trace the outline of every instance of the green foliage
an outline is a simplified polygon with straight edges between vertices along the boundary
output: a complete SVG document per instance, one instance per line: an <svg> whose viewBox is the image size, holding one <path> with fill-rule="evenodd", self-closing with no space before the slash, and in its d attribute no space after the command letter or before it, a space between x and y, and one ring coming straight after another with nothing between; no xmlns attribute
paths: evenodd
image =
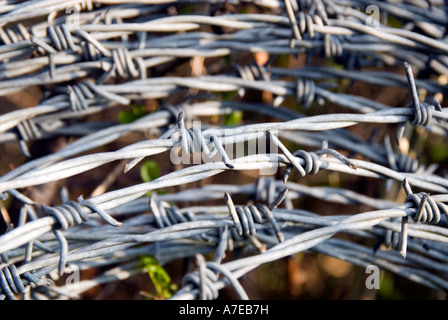
<svg viewBox="0 0 448 320"><path fill-rule="evenodd" d="M171 298L173 294L177 291L177 286L175 283L171 283L171 279L166 271L158 262L153 256L141 256L140 259L141 262L147 271L150 278L154 286L156 291L153 296L157 299L167 299Z"/></svg>
<svg viewBox="0 0 448 320"><path fill-rule="evenodd" d="M119 122L123 124L130 123L144 116L148 113L143 105L132 105L130 110L124 110L119 113Z"/></svg>
<svg viewBox="0 0 448 320"><path fill-rule="evenodd" d="M146 160L140 167L140 175L143 181L145 182L149 182L156 179L161 176L160 175L160 170L157 162L153 160Z"/></svg>
<svg viewBox="0 0 448 320"><path fill-rule="evenodd" d="M428 139L427 144L427 146L428 152L431 158L431 161L439 163L447 163L448 161L448 144L441 140L437 139L431 140L433 139Z"/></svg>
<svg viewBox="0 0 448 320"><path fill-rule="evenodd" d="M232 90L234 91L230 91L223 94L222 100L226 101L230 101L238 94L238 90ZM219 94L218 92L217 94Z"/></svg>
<svg viewBox="0 0 448 320"><path fill-rule="evenodd" d="M232 126L239 125L242 120L243 116L243 112L241 111L235 111L225 116L224 119L223 125Z"/></svg>
<svg viewBox="0 0 448 320"><path fill-rule="evenodd" d="M395 287L394 279L392 275L386 272L383 275L378 293L380 298L390 300L400 300L405 298L405 295Z"/></svg>

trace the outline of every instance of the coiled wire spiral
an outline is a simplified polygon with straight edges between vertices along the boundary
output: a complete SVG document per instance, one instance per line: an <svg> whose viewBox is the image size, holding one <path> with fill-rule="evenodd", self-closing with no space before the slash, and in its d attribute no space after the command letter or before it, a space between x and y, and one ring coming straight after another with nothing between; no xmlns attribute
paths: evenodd
<svg viewBox="0 0 448 320"><path fill-rule="evenodd" d="M196 127L191 128L187 130L185 127L183 111L180 111L178 117L177 126L174 126L160 137L162 139L167 138L171 138L177 134L181 135L179 143L182 149L182 154L204 153L207 157L212 158L216 153L220 154L223 162L228 168L233 169L234 167L225 151L223 145L219 141L217 136L213 134L208 137L208 143L206 140L200 129ZM209 148L210 144L215 147L211 150Z"/></svg>
<svg viewBox="0 0 448 320"><path fill-rule="evenodd" d="M18 141L22 152L26 157L32 157L28 147L27 142L35 140L39 140L43 136L43 132L41 130L37 125L33 118L29 118L22 121L17 125L17 130L19 137Z"/></svg>
<svg viewBox="0 0 448 320"><path fill-rule="evenodd" d="M305 38L315 38L314 24L321 26L328 24L328 19L322 2L319 0L311 2L307 1L299 1L299 5L295 0L284 0L287 15L289 19L293 35L296 40L302 40ZM294 44L291 40L290 46L294 48ZM303 11L306 10L306 13Z"/></svg>
<svg viewBox="0 0 448 320"><path fill-rule="evenodd" d="M14 300L16 299L15 295L22 294L28 294L30 291L30 287L32 283L38 285L43 283L45 281L40 281L33 275L29 272L26 272L21 276L15 265L8 260L7 254L4 253L0 255L0 262L7 265L0 269L0 299L3 299L5 297L10 300Z"/></svg>
<svg viewBox="0 0 448 320"><path fill-rule="evenodd" d="M53 207L42 205L42 211L55 219L55 224L53 228L53 232L60 245L60 256L58 268L59 273L62 275L64 272L67 260L68 250L68 243L61 230L66 230L70 227L80 224L88 220L89 217L83 206L87 207L93 212L97 213L102 219L111 225L116 226L121 226L121 223L113 218L92 201L90 200L84 200L82 196L79 196L78 202L68 201L59 206Z"/></svg>
<svg viewBox="0 0 448 320"><path fill-rule="evenodd" d="M269 221L276 235L279 242L283 242L285 239L283 234L272 212L272 210L278 206L284 199L288 190L286 188L280 192L275 200L267 206L263 204L258 204L246 206L235 206L230 195L226 192L224 198L235 226L232 230L236 230L238 236L245 236L247 237L256 235L256 228L255 223L263 224Z"/></svg>
<svg viewBox="0 0 448 320"><path fill-rule="evenodd" d="M324 34L323 38L324 42L324 53L327 58L334 57L342 57L344 53L343 50L343 41L341 40L341 36L337 35Z"/></svg>
<svg viewBox="0 0 448 320"><path fill-rule="evenodd" d="M28 292L30 287L25 286L14 264L10 264L9 266L0 269L0 287L3 293L7 298L12 300L15 299L15 295Z"/></svg>
<svg viewBox="0 0 448 320"><path fill-rule="evenodd" d="M158 200L156 194L153 194L150 198L150 208L154 216L156 226L161 229L175 224L191 221L194 221L195 219L194 215L187 211L183 214L176 206L171 205L167 202Z"/></svg>
<svg viewBox="0 0 448 320"><path fill-rule="evenodd" d="M229 283L233 286L236 292L242 300L248 300L249 298L241 285L233 274L223 266L215 262L206 262L205 258L200 254L196 254L196 262L198 269L184 276L181 283L183 288L181 290L189 291L190 292L195 289L199 290L199 299L204 300L214 300L218 298L219 294L216 284L220 281L224 282L225 285ZM220 275L222 275L223 279L220 279Z"/></svg>
<svg viewBox="0 0 448 320"><path fill-rule="evenodd" d="M316 86L314 81L309 79L299 78L297 78L296 83L296 100L301 103L302 108L305 109L309 109L309 108L314 101L315 100Z"/></svg>
<svg viewBox="0 0 448 320"><path fill-rule="evenodd" d="M407 196L404 203L411 203L416 210L410 217L416 223L426 223L435 224L439 223L443 214L448 215L448 206L441 202L437 202L427 193L422 192L414 194L406 177L402 182L402 186ZM384 244L400 251L401 255L406 259L407 245L407 227L410 216L406 216L401 219L401 233L399 234L390 230L386 230L384 240Z"/></svg>
<svg viewBox="0 0 448 320"><path fill-rule="evenodd" d="M56 26L47 26L47 34L53 45L57 51L71 50L76 52L81 48L75 44L71 32L65 24L61 24Z"/></svg>
<svg viewBox="0 0 448 320"><path fill-rule="evenodd" d="M439 111L443 111L440 102L436 99L434 99L430 102L420 102L411 66L408 62L404 62L404 66L406 70L406 74L408 81L412 97L412 100L408 107L413 107L413 112L414 118L410 123L414 126L420 126L425 127L429 125L433 117L434 110ZM405 127L405 123L401 123L398 128L396 137L397 141L401 140L403 136Z"/></svg>
<svg viewBox="0 0 448 320"><path fill-rule="evenodd" d="M99 100L104 99L109 102L112 102L117 104L126 105L130 103L129 99L125 98L113 93L109 92L102 88L92 83L87 80L83 80L85 81L72 85L67 85L67 87L57 89L58 92L62 92L68 96L69 104L72 111L76 112L80 112L89 108L93 104L99 102Z"/></svg>
<svg viewBox="0 0 448 320"><path fill-rule="evenodd" d="M10 27L0 27L0 38L2 41L4 45L15 43L25 40L29 40L31 39L31 35L23 24L19 23L15 25Z"/></svg>
<svg viewBox="0 0 448 320"><path fill-rule="evenodd" d="M35 122L34 119L30 118L21 122L17 125L17 129L20 135L21 140L26 141L38 140L42 137L42 133Z"/></svg>
<svg viewBox="0 0 448 320"><path fill-rule="evenodd" d="M413 193L411 188L407 179L405 178L403 181L402 185L407 195L405 202L412 202L417 209L416 213L411 216L412 220L415 222L436 224L440 221L442 213L448 215L448 206L441 202L434 201L432 197L427 193L422 192L418 193Z"/></svg>
<svg viewBox="0 0 448 320"><path fill-rule="evenodd" d="M236 70L238 74L243 80L247 81L262 80L266 81L270 81L270 76L268 72L266 71L265 67L260 65L257 63L253 63L242 66L238 65L239 64L232 63L232 67ZM245 93L246 92L244 88L239 88L238 91L238 96L243 97Z"/></svg>
<svg viewBox="0 0 448 320"><path fill-rule="evenodd" d="M296 151L292 154L275 135L268 131L267 132L267 136L280 150L286 157L290 161L286 165L283 175L283 182L286 183L291 173L293 168L296 168L300 175L303 177L308 174L317 174L320 169L321 165L324 163L318 155L331 155L350 168L356 171L356 166L347 158L335 150L327 148L323 148L314 152L309 152L302 150ZM303 167L299 158L303 161L305 167Z"/></svg>
<svg viewBox="0 0 448 320"><path fill-rule="evenodd" d="M390 139L387 135L384 140L386 155L389 165L393 170L398 172L417 173L429 172L435 169L435 167L426 169L425 165L420 165L418 159L410 157L404 154L399 151L399 153L395 153L392 148L391 141L390 143Z"/></svg>
<svg viewBox="0 0 448 320"><path fill-rule="evenodd" d="M89 107L87 100L88 99L94 99L95 97L94 93L83 83L81 83L71 86L67 86L67 91L69 96L70 104L71 107L74 112L78 111L87 110Z"/></svg>

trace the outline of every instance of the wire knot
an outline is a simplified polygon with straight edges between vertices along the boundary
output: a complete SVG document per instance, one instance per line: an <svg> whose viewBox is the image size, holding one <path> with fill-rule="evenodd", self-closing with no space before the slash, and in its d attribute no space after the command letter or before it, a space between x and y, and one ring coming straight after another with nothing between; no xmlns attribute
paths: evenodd
<svg viewBox="0 0 448 320"><path fill-rule="evenodd" d="M411 65L407 62L404 62L404 66L406 70L406 74L409 86L411 92L412 100L408 107L413 108L413 113L414 117L410 123L414 126L420 126L425 127L429 125L433 117L433 111L443 111L440 102L436 99L432 99L432 102L420 102L418 93ZM396 138L398 142L400 141L403 136L405 127L405 123L400 123L397 133Z"/></svg>
<svg viewBox="0 0 448 320"><path fill-rule="evenodd" d="M437 224L440 220L443 213L448 214L448 207L444 204L440 202L436 202L430 195L431 194L423 192L417 193L413 193L407 180L408 179L404 179L402 184L405 191L407 195L405 202L411 202L417 210L411 217L414 222Z"/></svg>
<svg viewBox="0 0 448 320"><path fill-rule="evenodd" d="M296 168L301 176L303 177L308 174L314 175L318 173L323 163L319 155L324 154L332 155L346 165L352 169L356 170L356 167L351 161L335 150L326 148L313 152L309 152L302 150L295 151L292 155L296 158L301 159L304 164L304 168L299 160L288 164L283 174L283 182L286 183L290 175L293 168Z"/></svg>
<svg viewBox="0 0 448 320"><path fill-rule="evenodd" d="M219 294L216 284L221 281L224 285L231 284L234 288L241 299L248 300L249 298L236 277L228 269L216 262L206 262L205 258L200 254L196 254L196 262L198 269L184 276L182 280L182 287L189 287L187 291L199 290L199 298L202 300L215 300L218 298Z"/></svg>
<svg viewBox="0 0 448 320"><path fill-rule="evenodd" d="M327 58L334 57L341 57L343 54L343 42L340 37L341 36L335 35L325 34L324 37L324 51L325 55Z"/></svg>
<svg viewBox="0 0 448 320"><path fill-rule="evenodd" d="M309 79L298 78L296 82L296 97L297 101L301 103L303 109L308 109L311 105L315 98L316 87L315 82Z"/></svg>
<svg viewBox="0 0 448 320"><path fill-rule="evenodd" d="M273 177L259 176L255 182L255 186L253 194L251 194L250 199L260 203L265 203L265 204L273 202L275 200L276 188L276 182Z"/></svg>
<svg viewBox="0 0 448 320"><path fill-rule="evenodd" d="M30 118L25 120L24 120L17 125L17 129L20 135L21 139L21 140L26 141L38 140L42 137L42 133L41 131L34 120L34 119Z"/></svg>
<svg viewBox="0 0 448 320"><path fill-rule="evenodd" d="M266 70L264 66L262 66L257 63L251 63L244 66L241 66L237 64L232 63L233 68L235 68L241 78L246 81L253 81L257 80L270 81L270 76L268 72ZM238 91L238 96L243 97L246 91L244 88L239 88Z"/></svg>
<svg viewBox="0 0 448 320"><path fill-rule="evenodd" d="M19 23L15 25L10 27L0 27L0 38L2 41L4 45L6 45L19 42L24 40L28 40L31 39L31 35L27 29L23 24Z"/></svg>
<svg viewBox="0 0 448 320"><path fill-rule="evenodd" d="M123 47L118 48L112 51L113 69L119 77L126 78L131 77L136 78L141 77L142 79L146 78L144 62L141 58L134 59L131 55L128 49Z"/></svg>
<svg viewBox="0 0 448 320"><path fill-rule="evenodd" d="M288 190L286 188L282 191L281 191L275 200L267 206L263 204L258 204L246 206L235 206L230 195L226 192L224 198L237 232L238 236L245 236L247 237L256 235L256 228L255 223L263 224L266 222L270 223L276 235L279 242L283 242L285 238L272 212L272 210L278 206L284 199Z"/></svg>
<svg viewBox="0 0 448 320"><path fill-rule="evenodd" d="M218 290L215 285L219 280L219 276L213 271L206 267L206 263L204 257L198 253L196 256L196 260L199 268L196 270L184 276L182 280L182 287L190 286L194 289L198 289L199 293L200 299L205 300L215 300L218 298L219 294Z"/></svg>
<svg viewBox="0 0 448 320"><path fill-rule="evenodd" d="M433 116L433 110L442 111L441 105L439 101L436 99L431 103L425 102L414 104L414 118L411 124L415 126L421 126L425 127L429 125L431 120Z"/></svg>
<svg viewBox="0 0 448 320"><path fill-rule="evenodd" d="M149 200L150 204L150 208L153 214L155 221L156 226L162 229L162 228L177 224L195 220L195 216L188 212L183 214L177 207L169 204L168 202L159 200L158 201L157 196L154 192Z"/></svg>
<svg viewBox="0 0 448 320"><path fill-rule="evenodd" d="M407 195L405 202L413 204L413 208L417 210L411 215L412 220L417 223L429 223L436 224L440 221L442 212L448 216L448 207L444 204L440 202L436 202L429 194L423 192L415 194L413 193L408 181L406 177L402 183L402 185ZM407 247L407 228L408 220L409 216L407 215L401 219L402 221L400 239L400 243L401 253L404 258L406 257Z"/></svg>
<svg viewBox="0 0 448 320"><path fill-rule="evenodd" d="M54 218L56 222L56 228L63 230L67 230L68 228L84 222L89 218L87 214L79 203L73 201L69 201L59 206L55 207L51 207L43 205L42 206L43 211Z"/></svg>
<svg viewBox="0 0 448 320"><path fill-rule="evenodd" d="M67 260L68 250L68 244L66 239L61 230L66 230L71 227L85 222L88 218L88 214L84 211L83 206L87 207L100 216L106 222L114 226L121 226L121 223L116 220L108 214L91 200L84 200L82 196L79 196L78 202L68 201L60 206L52 207L42 205L42 210L50 216L52 216L55 220L55 225L53 229L53 232L60 245L60 256L58 269L61 276L64 272Z"/></svg>
<svg viewBox="0 0 448 320"><path fill-rule="evenodd" d="M312 2L304 1L300 1L300 7L296 0L285 0L285 5L287 16L288 16L294 38L299 41L306 37L313 38L315 37L314 26L315 25L323 26L324 24L328 24L328 18L323 5L320 0ZM306 13L302 10L306 9Z"/></svg>
<svg viewBox="0 0 448 320"><path fill-rule="evenodd" d="M80 111L89 109L89 104L88 100L94 99L95 97L94 93L83 83L82 83L71 86L69 84L67 87L67 93L69 96L70 105L73 111Z"/></svg>
<svg viewBox="0 0 448 320"><path fill-rule="evenodd" d="M56 49L57 51L70 50L76 52L80 49L74 42L71 32L65 24L54 26L47 26L47 35Z"/></svg>
<svg viewBox="0 0 448 320"><path fill-rule="evenodd" d="M2 291L8 299L15 300L15 295L28 292L30 287L25 286L14 264L10 264L9 266L0 269L0 287Z"/></svg>
<svg viewBox="0 0 448 320"><path fill-rule="evenodd" d="M176 133L180 133L180 143L182 150L183 154L192 154L196 152L200 153L204 153L208 158L212 158L215 154L219 152L221 156L223 162L228 168L232 169L235 167L230 162L230 160L222 144L217 136L213 134L209 136L207 141L199 127L194 127L187 130L185 127L183 116L183 112L181 111L178 116L178 123L177 127L173 127L173 132L168 132L167 136L172 136ZM210 150L209 146L213 145L214 149Z"/></svg>
<svg viewBox="0 0 448 320"><path fill-rule="evenodd" d="M270 76L268 72L266 71L265 67L260 65L257 63L251 63L244 66L241 66L237 64L232 63L232 65L237 71L240 76L243 80L251 81L258 80L270 81Z"/></svg>
<svg viewBox="0 0 448 320"><path fill-rule="evenodd" d="M26 142L41 139L43 135L43 133L36 123L33 118L29 118L22 121L17 125L17 129L19 136L19 145L21 149L23 154L28 157L32 157L30 152L28 146Z"/></svg>

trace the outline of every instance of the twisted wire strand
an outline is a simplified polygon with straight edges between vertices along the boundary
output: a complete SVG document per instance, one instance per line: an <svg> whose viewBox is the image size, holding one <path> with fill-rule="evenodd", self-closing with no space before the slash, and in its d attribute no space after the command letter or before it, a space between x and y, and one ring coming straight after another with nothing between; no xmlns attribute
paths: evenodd
<svg viewBox="0 0 448 320"><path fill-rule="evenodd" d="M50 23L52 18L50 16L48 25L43 29L49 32L47 38L33 33L31 38L32 48L37 47L40 53L49 57L42 65L45 68L49 67L50 77L45 73L46 80L33 76L24 78L20 88L26 88L28 81L39 84L46 83L65 83L67 79L75 80L92 74L89 68L99 69L105 72L96 85L92 85L93 89L87 85L84 88L106 99L118 102L120 98L129 104L132 99L147 96L143 93L150 90L160 79L149 79L155 81L125 83L123 86L100 86L109 76L120 77L124 80L143 76L132 71L142 71L138 65L141 56L146 66L153 66L159 63L154 61L174 61L182 56L177 54L184 48L188 50L195 48L184 55L190 56L194 53L206 56L227 55L236 50L255 52L253 50L293 54L311 51L316 48L322 48L328 57L343 58L347 52L362 52L362 56L372 60L360 62L360 66L367 66L370 63L386 62L386 64L396 65L405 60L420 68L420 65L414 62L416 59L426 60L433 54L431 51L436 51L442 55L447 52L446 46L439 36L431 39L431 35L437 35L437 32L430 32L432 27L443 26L447 19L446 12L433 10L433 13L417 10L417 6L406 4L406 10L394 13L397 8L396 4L378 2L390 14L398 16L410 21L424 22L427 27L422 27L428 35L420 37L415 27L403 28L403 30L391 30L386 28L381 30L366 29L362 24L364 23L365 15L355 14L355 10L331 1L325 1L325 7L321 1L288 1L290 8L288 9L294 16L295 21L293 25L288 18L272 15L246 16L237 15L230 19L225 16L212 22L198 17L183 17L178 22L176 17L163 18L160 21L164 27L170 27L179 34L162 38L148 36L143 42L142 38L146 37L146 30L155 30L151 28L156 26L147 26L143 24L131 32L131 26L125 22L127 16L118 15L116 18L97 17L96 20L81 26L81 32L76 33L70 30L69 37L82 48L82 54L85 54L85 61L76 62L71 69L67 68L68 62L61 59L65 53L72 58L81 59L81 52L76 53L60 52L60 51L70 51L67 36L60 25ZM178 172L163 177L154 183L150 183L135 189L119 190L118 192L106 194L105 196L90 200L90 207L86 206L94 211L101 208L112 209L117 203L124 203L139 196L140 192L156 189L161 186L177 185L203 179L233 166L238 170L245 169L264 168L273 165L273 162L286 164L286 172L296 168L301 175L316 174L320 169L328 168L331 169L344 167L342 171L362 176L363 175L382 179L392 178L400 181L403 177L408 177L413 186L446 192L447 180L437 176L427 175L428 171L416 169L418 164L416 159L411 159L405 155L393 154L388 151L381 153L370 164L368 161L350 160L337 153L325 153L324 150L330 150L327 146L314 153L300 150L292 154L281 143L276 144L282 149L282 154L260 155L255 162L253 157L247 165L242 159L236 159L230 164L224 157L223 146L228 142L224 138L218 139L217 136L210 136L207 131L201 132L185 128L185 124L179 122L163 138L170 138L169 141L154 141L158 143L147 143L148 149L152 149L146 152L134 153L139 149L136 146L116 153L116 157L109 154L105 155L110 161L124 156L123 153L128 152L127 157L153 154L152 148L166 143L160 152L170 149L172 145L181 146L187 155L194 152L203 152L210 155L220 152L225 164L217 163L215 166L198 166L190 170ZM324 252L333 252L334 255L340 254L349 260L361 265L378 261L367 254L365 260L356 256L360 252L366 252L362 250L355 250L352 246L350 249L354 251L348 252L348 246L336 242L322 242L324 238L335 231L349 230L365 236L373 228L372 225L382 218L399 218L406 214L406 219L402 219L402 228L405 231L400 234L408 234L422 239L437 239L439 245L437 250L431 250L430 253L423 252L422 255L436 259L435 251L441 257L447 252L444 248L447 240L440 235L445 233L430 236L427 233L424 236L417 232L424 230L429 233L429 227L421 229L408 227L407 220L409 216L416 222L439 223L443 220L446 207L442 202L447 199L443 195L431 196L426 193L414 193L408 188L405 204L397 210L387 210L383 212L376 212L369 215L372 221L366 224L365 234L361 232L365 225L360 226L343 222L336 227L324 230L329 230L325 237L319 237L319 231L313 233L304 232L303 236L297 234L303 232L303 225L290 228L294 231L290 233L289 230L280 230L285 238L298 236L297 241L304 240L304 244L300 243L294 248L287 246L292 242L285 245L282 241L281 246L273 250L278 255L274 258L302 249L299 248L313 248L310 238L315 235L316 250L320 247ZM249 206L235 207L237 220L228 221L206 221L205 227L199 231L196 230L183 230L183 225L176 229L176 224L186 223L185 228L190 226L194 228L204 221L189 219L190 217L174 210L174 206L167 206L165 202L159 201L155 197L151 206L159 208L159 212L154 214L154 221L159 228L156 233L145 237L135 237L129 233L126 237L118 238L111 242L95 242L93 235L90 235L90 246L80 250L82 252L90 254L90 258L95 256L108 260L111 250L121 256L124 252L117 249L132 245L125 241L145 242L145 240L176 239L176 237L198 235L200 232L207 233L208 230L219 231L219 239L215 262L220 262L226 249L233 238L229 234L233 235L240 224L243 235L255 237L250 233L254 231L250 228L251 218L254 222L258 217L247 210ZM330 144L338 139L345 142L336 146L353 151L357 147L344 147L344 144L356 143L357 146L364 146L370 152L382 151L381 148L375 149L372 142L353 139L347 133L335 132L339 130L329 130L340 126L344 127L349 120L355 121L351 123L375 123L376 119L389 119L382 123L398 123L400 126L409 121L413 125L426 127L432 130L438 130L444 137L446 136L445 126L430 121L433 116L435 120L446 119L446 116L441 112L440 104L435 101L419 103L418 96L415 100L416 83L408 79L408 84L410 85L414 104L393 112L372 113L363 118L354 115L328 115L328 117L309 117L309 119L299 119L295 122L277 128L280 130L301 130L304 128L334 134L334 139L329 139ZM248 86L232 80L215 81L211 77L201 79L202 83L196 82L198 79L166 79L165 84L169 89L156 89L162 92L157 94L168 96L173 87L186 87L204 88L210 90L239 90L242 88L255 88L268 91L282 97L288 95L300 96L295 83L278 83L272 69L265 69L269 73L269 78L256 78L257 69L248 71L250 68L244 71L249 72L249 78L252 75L255 81ZM413 260L412 253L409 254L407 261L404 262L393 255L383 256L385 263L379 265L384 266L389 263L389 269L399 270L411 279L417 279L431 288L446 290L447 287L442 277L438 279L423 268L433 260L418 256ZM45 244L48 248L54 248L54 243L59 242L60 252L66 252L69 241L75 240L71 243L74 247L83 248L85 243L80 244L74 229L71 226L75 226L79 221L83 221L81 216L77 216L75 207L69 205L68 208L59 209L60 223L54 215L50 225L52 228L54 223L55 242L54 237ZM21 34L16 27L3 27L12 44L0 46L1 55L11 60L24 56L30 46L24 38L26 34ZM198 278L194 286L187 283L187 287L200 288L200 298L217 298L216 292L211 287L218 288L232 279L224 277L220 283L219 279L215 281L212 275L206 276L207 270L217 271L211 267L205 266L202 260L200 267ZM305 107L312 97L322 96L329 100L345 101L343 104L351 105L354 108L362 109L360 105L365 103L369 110L386 110L385 106L366 102L370 101L344 97L342 95L331 94L314 85L315 93L311 94L307 90L302 102ZM214 36L206 33L199 35L182 28L196 28L203 24L221 25L224 22L232 20L237 21L231 25L242 28L239 33L228 34L220 38L213 38ZM268 262L271 252L260 250L260 256L245 260L235 261L234 264L218 265L223 268L221 274L228 272L236 279L247 271L249 265L257 266L260 261L257 258ZM69 102L64 109L71 108L73 116L88 109L90 99L78 84L69 89ZM16 257L19 260L20 254L18 256L14 246L20 242L11 244L18 232L14 233L14 228L9 235L0 238L2 245L9 249L2 254L2 261L8 261L8 256ZM3 88L14 85L17 75L27 72L18 64L11 65L12 72L1 76L6 80ZM10 5L19 11L0 16L0 23L20 21L25 13L25 7ZM45 9L47 13L50 8L45 8L50 2L43 1L32 4L28 17L46 15L46 13L34 11L36 9ZM93 157L88 159L78 159L84 167L77 168L75 165L76 172L88 170L87 168L105 163ZM48 273L55 263L45 255L50 251L42 251L42 260L48 264L43 264L39 274ZM50 220L38 219L15 229L32 231L31 226L44 226ZM279 239L269 234L258 232L256 235L260 240L273 245L277 244ZM9 292L15 295L14 280L8 281L8 271L3 271L3 285ZM265 189L264 195L255 195L255 201L271 203L273 193ZM26 261L18 271L39 269L39 261ZM396 83L402 83L396 79L373 75L366 83L385 81L384 83L397 81ZM310 138L309 145L319 147L318 140L326 135L306 135L300 136L305 140ZM51 161L58 161L59 154L49 162L40 162L43 174L52 173ZM119 232L108 233L107 229L98 229L97 240L101 236L103 240L110 236L120 236ZM232 133L245 139L252 128L251 127L241 127ZM274 184L260 178L257 187L253 187L260 193L263 184L265 188L270 190ZM28 234L28 239L20 240L27 244L28 259L30 257L31 240L42 231ZM289 43L296 49L287 48L287 42L291 36L291 28L296 28L295 32L301 37L300 41L297 38ZM319 226L331 226L342 221L341 219L322 219ZM276 220L306 223L306 219L299 220L297 217L286 219L286 215L279 215ZM154 48L163 48L165 51L134 51L137 44L141 50L142 45L148 49ZM378 40L386 40L388 48L378 46L379 53L373 53L371 49L380 44ZM302 72L311 72L296 79L316 79L311 70L302 70ZM390 168L378 166L374 162L381 162L384 156L392 161L384 161ZM260 124L259 127L268 130L269 128L276 128L276 124ZM275 8L283 9L281 1L270 1ZM433 267L428 270L444 270L439 264L433 263ZM200 42L209 43L218 40L207 48L207 45L195 47ZM64 78L69 72L80 73L72 78ZM94 251L94 248L101 248L104 245L104 255ZM252 205L262 217L263 209L256 205ZM40 127L40 123L33 115L25 120L31 119ZM334 119L330 120L330 116L333 116L343 122L336 125ZM62 233L64 223L72 230ZM335 156L336 160L328 158L326 162L324 157L327 154ZM165 57L170 48L175 47L170 57ZM60 172L65 172L64 164L58 167L57 163L54 167L62 170ZM6 187L5 192L16 197L17 193L11 192ZM16 174L8 175L0 180L6 181ZM178 140L171 139L171 135L179 134ZM35 182L29 181L22 185L23 188ZM180 231L170 238L169 232ZM366 4L365 1L355 1L354 4ZM407 245L407 240L401 240L405 249ZM21 140L25 140L25 135L17 135ZM138 41L133 40L134 35L139 35ZM20 48L17 52L11 52L12 48ZM71 152L61 153L61 156L67 156ZM427 69L432 72L436 70L436 68L432 67ZM239 74L243 81L247 82L248 78L243 79L244 76ZM408 269L398 267L401 264L407 266ZM104 26L100 23L103 18L106 21ZM289 174L284 174L286 184ZM414 278L409 274L416 270ZM130 22L145 21L144 18ZM349 171L357 167L358 169L356 172ZM359 73L362 78L368 74ZM107 244L114 244L106 250ZM202 175L196 173L199 171L204 170ZM55 41L59 41L59 51ZM89 141L89 139L81 140L82 143ZM325 14L331 14L331 20ZM367 47L360 49L356 45ZM220 51L214 51L215 45ZM96 135L90 139L94 139L100 137ZM75 216L69 210L75 210ZM33 173L28 178L32 181ZM37 246L37 239L32 242ZM114 18L117 24L111 23ZM169 110L163 113L170 115ZM9 271L13 279L13 271ZM118 32L113 37L112 32ZM66 234L73 230L70 236ZM396 238L396 233L390 235ZM415 245L412 240L409 245ZM437 73L444 73L437 69ZM423 82L430 86L430 82ZM78 256L82 260L85 256ZM24 285L26 279L23 274ZM55 295L48 294L48 298ZM164 124L170 121L161 121ZM336 246L331 248L330 243ZM52 110L48 112L54 112L59 110ZM105 98L108 96L116 99ZM59 179L56 174L54 179ZM313 17L317 17L317 23ZM288 29L283 27L290 25ZM0 38L3 39L0 30ZM103 141L111 141L105 138ZM74 165L74 162L66 163ZM272 28L267 32L265 29ZM168 24L179 24L174 26ZM10 77L13 81L8 81ZM39 176L37 172L35 178ZM269 209L269 205L264 206ZM268 219L264 217L266 223ZM73 172L67 175L73 175ZM356 216L352 220L356 220Z"/></svg>
<svg viewBox="0 0 448 320"><path fill-rule="evenodd" d="M375 216L370 215L374 218L375 220ZM119 242L121 241L117 242L117 243L121 243ZM109 246L108 244L107 246ZM261 236L261 235L260 234L260 236ZM148 238L148 240L149 240L149 239Z"/></svg>

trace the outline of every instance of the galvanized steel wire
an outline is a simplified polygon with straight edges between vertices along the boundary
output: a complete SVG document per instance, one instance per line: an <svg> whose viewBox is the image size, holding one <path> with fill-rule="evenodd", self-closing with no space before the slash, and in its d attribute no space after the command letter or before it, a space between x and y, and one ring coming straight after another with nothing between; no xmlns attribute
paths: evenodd
<svg viewBox="0 0 448 320"><path fill-rule="evenodd" d="M439 80L448 76L447 3L442 1L340 1L336 0L176 1L41 1L0 1L0 95L6 96L37 86L44 92L37 105L0 114L0 144L18 144L28 160L2 171L0 193L3 203L13 200L20 204L15 213L19 221L0 236L0 297L11 299L75 299L94 286L131 277L146 271L138 257L152 254L162 265L180 258L195 257L197 270L184 275L181 288L172 299L218 299L221 289L231 284L240 299L251 299L238 280L256 267L301 252L322 253L364 268L372 264L437 291L448 292L448 233L447 224L448 180L437 163L424 163L399 147L410 134L431 136L444 140L447 136L446 85ZM40 204L27 193L27 188L74 177L116 161L127 161L123 174L135 169L143 159L180 150L188 157L200 154L203 162L177 169L149 182L136 183L94 196L71 199L69 189L61 190L60 205ZM307 185L309 175L317 175L334 171L342 176L365 179L380 188L398 187L405 195L400 202L340 187ZM244 54L266 53L271 58L265 63L219 65L219 72L200 75L174 75L159 70L193 58L230 60ZM340 90L342 81L409 90L409 103L396 106ZM83 121L117 107L124 109L135 103L152 99L160 102L158 109L130 123ZM237 172L272 170L283 174L260 175L252 184L211 184L196 188L191 184L230 171ZM359 211L347 215L334 212L313 212L297 207L297 198L310 197L333 204L358 206ZM272 118L269 122L251 122L225 127L203 121L198 129L193 121L228 115L235 111ZM58 151L33 158L27 144L58 136L77 137ZM101 267L104 272L74 285L55 285L55 281L74 269L83 270ZM96 151L130 134L150 131L158 137L128 144L115 150ZM271 148L251 154L228 154L229 147L263 139ZM297 56L306 55L304 66L292 69L274 65L276 56ZM356 135L351 129L373 124L389 133L367 139ZM375 246L333 237L343 233L375 242ZM272 103L250 101L250 93L270 93ZM365 9L371 4L381 12L381 20L373 21ZM246 256L232 260L225 258L236 248L243 248ZM333 62L329 66L309 64L313 56ZM343 111L323 113L318 109L329 103ZM186 186L184 190L162 194L159 189ZM183 95L183 102L174 104L167 101L174 95ZM185 5L209 10L182 12ZM289 98L297 101L295 110L284 104ZM254 9L252 13L238 13L233 7ZM232 197L248 198L248 203L235 203ZM234 100L222 98L226 93L236 93ZM400 21L400 27L391 27L389 21ZM222 205L208 205L209 200L220 201ZM290 150L293 144L302 146L300 150ZM193 201L204 205L183 206ZM214 256L209 262L203 256Z"/></svg>

